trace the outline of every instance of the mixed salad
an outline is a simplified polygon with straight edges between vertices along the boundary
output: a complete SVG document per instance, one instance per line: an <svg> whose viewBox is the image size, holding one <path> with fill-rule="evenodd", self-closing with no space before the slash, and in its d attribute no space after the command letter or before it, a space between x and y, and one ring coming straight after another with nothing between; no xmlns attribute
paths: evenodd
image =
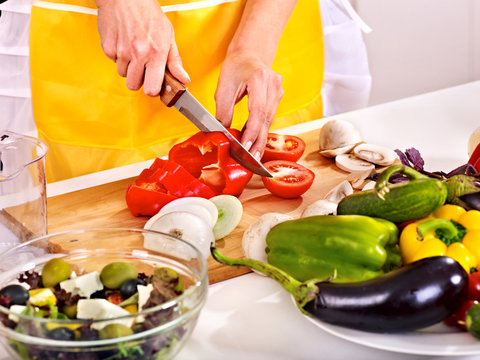
<svg viewBox="0 0 480 360"><path fill-rule="evenodd" d="M46 263L40 273L35 271L28 271L20 275L17 282L3 287L0 291L0 305L9 309L10 313L0 312L0 321L7 327L17 332L40 338L69 341L83 341L119 338L152 329L171 320L183 310L178 304L173 307L134 316L128 316L164 303L182 294L185 289L184 281L173 269L165 267L157 267L151 276L139 272L133 264L121 261L107 264L100 272L96 271L79 274L75 273L67 262L60 258L53 258ZM144 341L127 343L119 341L113 349L85 354L47 348L40 345L26 345L17 341L12 340L10 344L23 359L141 359L158 358L179 340L186 331L181 327L166 335L151 336ZM51 319L52 321L33 321L17 314L26 315L35 318ZM73 320L64 323L56 320ZM94 321L101 319L112 319L105 321Z"/></svg>

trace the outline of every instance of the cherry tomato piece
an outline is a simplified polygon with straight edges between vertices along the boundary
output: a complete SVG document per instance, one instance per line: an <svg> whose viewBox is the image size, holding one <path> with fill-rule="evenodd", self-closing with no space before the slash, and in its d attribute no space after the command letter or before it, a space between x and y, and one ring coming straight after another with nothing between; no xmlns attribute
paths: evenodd
<svg viewBox="0 0 480 360"><path fill-rule="evenodd" d="M445 319L444 323L450 326L455 326L461 329L466 331L467 330L465 322L466 315L469 309L474 305L478 303L478 301L476 300L465 300L461 305L449 318Z"/></svg>
<svg viewBox="0 0 480 360"><path fill-rule="evenodd" d="M470 273L469 278L468 298L474 300L480 300L480 272L475 272L471 274Z"/></svg>
<svg viewBox="0 0 480 360"><path fill-rule="evenodd" d="M312 186L315 176L313 172L302 165L294 162L283 160L274 160L263 164L267 169L274 176L270 178L266 177L262 177L263 184L271 193L279 197L286 198L295 198L303 194Z"/></svg>
<svg viewBox="0 0 480 360"><path fill-rule="evenodd" d="M305 150L305 142L301 138L291 135L284 135L269 133L266 146L265 151L261 160L262 162L266 162L274 160L285 160L290 161L297 162L303 154Z"/></svg>

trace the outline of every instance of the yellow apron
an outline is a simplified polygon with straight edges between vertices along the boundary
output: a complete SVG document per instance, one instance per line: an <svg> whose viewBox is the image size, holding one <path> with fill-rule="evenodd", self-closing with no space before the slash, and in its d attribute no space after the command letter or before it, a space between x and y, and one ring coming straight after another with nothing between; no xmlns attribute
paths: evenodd
<svg viewBox="0 0 480 360"><path fill-rule="evenodd" d="M30 54L33 109L39 136L51 146L47 158L47 180L51 182L166 155L173 144L197 131L191 123L174 109L166 108L159 99L146 96L142 91L133 92L126 88L125 79L117 74L115 63L108 59L102 51L97 27L96 6L94 0L51 0L47 1L34 1L31 16ZM214 95L222 61L229 43L240 20L246 0L225 0L220 4L206 0L161 0L162 6L174 27L176 39L184 65L192 80L189 90L210 112L215 113ZM283 76L284 96L280 104L272 129L322 117L321 88L323 76L323 42L318 0L299 0L280 41L273 69ZM241 128L248 115L246 99L235 107L233 127Z"/></svg>

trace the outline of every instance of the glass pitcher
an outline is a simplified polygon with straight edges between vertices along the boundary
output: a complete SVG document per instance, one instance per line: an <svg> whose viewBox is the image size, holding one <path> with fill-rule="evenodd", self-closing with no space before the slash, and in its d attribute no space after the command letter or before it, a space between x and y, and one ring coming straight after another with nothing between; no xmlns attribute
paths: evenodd
<svg viewBox="0 0 480 360"><path fill-rule="evenodd" d="M17 244L39 236L46 235L47 231L46 192L45 157L49 147L43 142L35 138L18 134L13 132L0 130L0 253Z"/></svg>

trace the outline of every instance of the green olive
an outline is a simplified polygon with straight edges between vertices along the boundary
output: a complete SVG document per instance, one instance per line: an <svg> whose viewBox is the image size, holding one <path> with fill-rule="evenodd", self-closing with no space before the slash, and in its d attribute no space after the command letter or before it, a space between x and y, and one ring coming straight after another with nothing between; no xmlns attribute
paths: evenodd
<svg viewBox="0 0 480 360"><path fill-rule="evenodd" d="M105 266L102 270L100 274L101 280L105 287L112 289L116 289L120 288L123 283L127 280L136 278L139 275L135 266L129 263L125 262L114 262Z"/></svg>
<svg viewBox="0 0 480 360"><path fill-rule="evenodd" d="M186 288L182 279L176 271L168 267L161 267L154 270L154 276L166 284L168 284L167 286L171 288L178 294L182 294Z"/></svg>
<svg viewBox="0 0 480 360"><path fill-rule="evenodd" d="M62 311L67 317L71 319L75 319L77 314L77 304L72 304L74 305L64 305L62 309Z"/></svg>
<svg viewBox="0 0 480 360"><path fill-rule="evenodd" d="M71 274L71 270L70 266L67 262L60 258L53 258L47 262L44 266L42 270L42 283L45 288L52 287L56 286L59 283L69 278Z"/></svg>
<svg viewBox="0 0 480 360"><path fill-rule="evenodd" d="M99 330L99 338L102 339L108 339L117 338L130 335L133 334L133 330L129 327L125 325L116 323L111 324L107 325L106 326Z"/></svg>

